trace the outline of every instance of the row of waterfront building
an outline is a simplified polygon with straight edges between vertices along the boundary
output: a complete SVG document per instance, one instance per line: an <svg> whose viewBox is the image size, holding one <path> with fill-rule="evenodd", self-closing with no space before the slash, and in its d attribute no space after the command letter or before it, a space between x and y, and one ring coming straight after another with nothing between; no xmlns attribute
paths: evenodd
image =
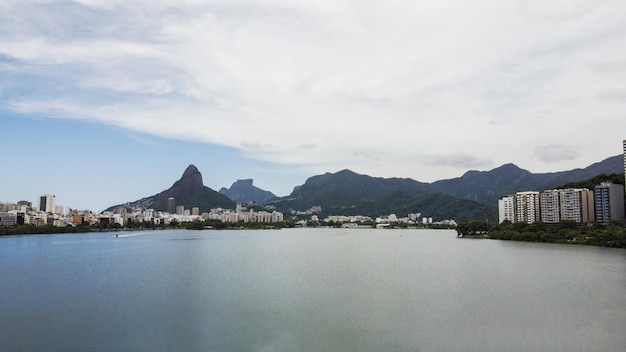
<svg viewBox="0 0 626 352"><path fill-rule="evenodd" d="M377 216L375 220L368 216L358 215L349 216L337 215L330 215L323 219L323 222L328 223L332 222L335 223L341 223L345 224L350 223L363 223L374 222L377 224L382 224L399 223L411 225L416 225L420 224L425 225L430 225L434 224L439 225L449 225L456 226L456 220L445 220L433 223L433 217L420 217L422 213L410 213L405 217L399 217L395 214ZM320 222L318 215L314 215L310 217L312 222Z"/></svg>
<svg viewBox="0 0 626 352"><path fill-rule="evenodd" d="M113 211L106 211L100 214L87 210L75 210L69 209L66 213L61 206L55 206L55 195L45 195L40 198L40 208L33 207L31 202L23 201L16 203L0 203L0 225L4 226L30 224L37 226L51 225L60 227L81 225L82 224L127 227L133 224L150 223L156 225L168 225L173 222L190 222L200 220L217 220L227 223L243 222L248 223L275 223L284 221L283 213L276 211L254 211L239 203L234 210L229 209L215 208L201 214L198 208L186 209L181 205L174 206L171 198L167 208L173 212L148 209L125 207L118 208ZM421 217L421 213L411 213L406 217L399 217L394 214L380 216L375 219L361 215L349 216L331 215L323 219L324 222L331 222L347 224L354 224L368 222L373 222L380 224L399 223L428 225L433 223L432 217ZM435 224L456 225L455 220L446 220ZM321 222L317 215L311 215L310 222ZM321 212L321 207L314 207L316 211Z"/></svg>
<svg viewBox="0 0 626 352"><path fill-rule="evenodd" d="M106 211L100 214L95 213L89 210L69 210L65 212L63 207L55 206L55 195L45 195L40 198L40 208L33 207L31 202L23 201L16 203L6 203L0 202L0 226L5 226L31 224L37 226L49 225L63 227L83 224L96 225L117 225L125 227L135 223L150 223L156 225L167 225L173 222L189 222L199 220L218 220L224 222L245 222L274 223L284 221L283 213L276 211L259 211L249 210L240 204L234 210L230 209L215 208L201 214L198 208L186 209L182 206L176 206L174 212L162 211L157 211L153 209L126 209L122 212L114 212Z"/></svg>
<svg viewBox="0 0 626 352"><path fill-rule="evenodd" d="M536 191L530 191L520 192L502 197L498 203L500 223L504 221L531 223L540 221L546 223L559 223L565 221L575 222L579 224L594 223L607 223L611 221L618 221L622 222L626 221L624 195L624 189L622 185L605 182L595 186L593 191L585 188L554 189L540 192Z"/></svg>

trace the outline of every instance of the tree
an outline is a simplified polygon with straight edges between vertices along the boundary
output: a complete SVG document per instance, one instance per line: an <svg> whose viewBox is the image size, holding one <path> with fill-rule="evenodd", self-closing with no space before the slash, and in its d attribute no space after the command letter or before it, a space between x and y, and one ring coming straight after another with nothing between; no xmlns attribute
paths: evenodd
<svg viewBox="0 0 626 352"><path fill-rule="evenodd" d="M578 228L578 224L574 221L568 220L564 220L560 222L559 228L562 229L576 229Z"/></svg>
<svg viewBox="0 0 626 352"><path fill-rule="evenodd" d="M468 221L462 221L457 224L457 232L459 236L469 236L473 235L484 234L488 232L489 228L488 223L483 221L475 220L470 220Z"/></svg>
<svg viewBox="0 0 626 352"><path fill-rule="evenodd" d="M546 232L548 228L548 226L544 223L540 221L536 221L538 222L534 222L528 225L526 231L533 232Z"/></svg>

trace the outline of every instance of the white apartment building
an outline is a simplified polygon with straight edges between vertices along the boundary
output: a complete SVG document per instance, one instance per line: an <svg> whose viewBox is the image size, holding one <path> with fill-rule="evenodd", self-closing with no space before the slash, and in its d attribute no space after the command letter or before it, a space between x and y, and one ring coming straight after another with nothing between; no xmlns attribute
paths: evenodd
<svg viewBox="0 0 626 352"><path fill-rule="evenodd" d="M541 221L545 223L558 223L561 221L561 217L559 195L559 190L548 190L541 193L540 196Z"/></svg>
<svg viewBox="0 0 626 352"><path fill-rule="evenodd" d="M515 222L515 195L508 195L503 197L498 201L499 215L499 222L501 223L506 220L511 222Z"/></svg>
<svg viewBox="0 0 626 352"><path fill-rule="evenodd" d="M515 195L515 221L518 222L533 223L541 220L540 215L540 192L534 191L528 191L524 192L517 192Z"/></svg>
<svg viewBox="0 0 626 352"><path fill-rule="evenodd" d="M532 191L528 191L524 192L518 192L512 195L503 196L498 202L499 214L499 222L501 223L506 220L513 222L519 222L532 223L541 220L540 203L540 192Z"/></svg>
<svg viewBox="0 0 626 352"><path fill-rule="evenodd" d="M218 212L220 213L214 214L216 213L207 214L209 219L232 223L241 221L246 223L251 222L264 223L277 222L281 222L285 219L282 213L275 211L271 213L264 211L254 212L252 209L248 212L239 213L228 210Z"/></svg>
<svg viewBox="0 0 626 352"><path fill-rule="evenodd" d="M505 196L499 200L499 218L500 222L507 220L514 222L521 222L532 223L536 221L541 221L545 223L559 223L563 221L572 221L581 224L596 221L596 208L598 207L594 203L594 192L587 189L554 189L541 192L519 192L513 195ZM598 201L596 196L595 200L596 204Z"/></svg>
<svg viewBox="0 0 626 352"><path fill-rule="evenodd" d="M555 189L541 192L540 199L541 221L545 223L558 223L562 221L572 221L578 223L586 223L595 221L595 215L593 199L593 192L587 189Z"/></svg>

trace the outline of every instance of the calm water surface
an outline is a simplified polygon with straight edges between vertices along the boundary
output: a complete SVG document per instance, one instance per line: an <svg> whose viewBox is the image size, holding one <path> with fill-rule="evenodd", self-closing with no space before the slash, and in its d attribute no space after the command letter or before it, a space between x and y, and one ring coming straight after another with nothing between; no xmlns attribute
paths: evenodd
<svg viewBox="0 0 626 352"><path fill-rule="evenodd" d="M626 251L621 249L466 239L457 239L453 231L401 230L291 229L276 231L162 231L123 233L129 237L114 238L112 233L94 234L0 237L0 351L488 351L626 351Z"/></svg>

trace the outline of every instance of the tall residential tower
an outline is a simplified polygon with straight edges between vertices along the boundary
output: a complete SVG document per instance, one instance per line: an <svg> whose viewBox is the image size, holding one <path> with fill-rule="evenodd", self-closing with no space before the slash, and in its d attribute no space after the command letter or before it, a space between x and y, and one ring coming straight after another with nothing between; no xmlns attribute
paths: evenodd
<svg viewBox="0 0 626 352"><path fill-rule="evenodd" d="M515 221L518 222L533 223L541 220L540 215L540 192L534 191L528 191L524 192L517 192L515 195Z"/></svg>
<svg viewBox="0 0 626 352"><path fill-rule="evenodd" d="M622 222L626 221L624 199L624 188L622 185L614 184L606 181L595 187L595 203L596 221L599 223L607 223L613 220Z"/></svg>
<svg viewBox="0 0 626 352"><path fill-rule="evenodd" d="M40 197L39 210L43 212L50 213L55 213L56 210L55 197L54 195L47 194Z"/></svg>

